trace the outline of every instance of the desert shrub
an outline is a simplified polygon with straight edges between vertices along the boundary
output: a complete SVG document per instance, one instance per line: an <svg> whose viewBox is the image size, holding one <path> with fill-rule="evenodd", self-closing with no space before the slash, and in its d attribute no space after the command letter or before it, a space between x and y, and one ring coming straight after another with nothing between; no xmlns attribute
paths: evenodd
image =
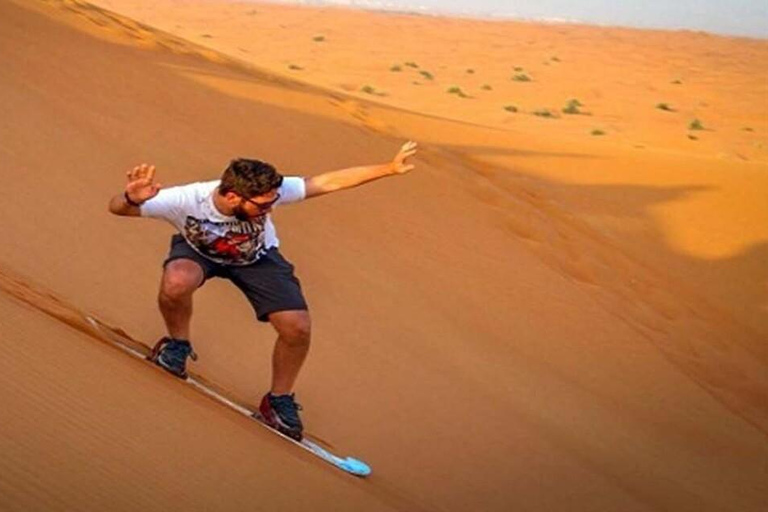
<svg viewBox="0 0 768 512"><path fill-rule="evenodd" d="M583 105L576 99L571 99L562 110L563 113L571 115L580 114L583 112L578 108Z"/></svg>
<svg viewBox="0 0 768 512"><path fill-rule="evenodd" d="M446 90L450 94L455 94L463 98L467 98L468 96L462 91L460 87L456 86L452 86Z"/></svg>
<svg viewBox="0 0 768 512"><path fill-rule="evenodd" d="M555 118L556 116L553 112L547 109L540 109L533 112L533 115L540 117L547 118Z"/></svg>

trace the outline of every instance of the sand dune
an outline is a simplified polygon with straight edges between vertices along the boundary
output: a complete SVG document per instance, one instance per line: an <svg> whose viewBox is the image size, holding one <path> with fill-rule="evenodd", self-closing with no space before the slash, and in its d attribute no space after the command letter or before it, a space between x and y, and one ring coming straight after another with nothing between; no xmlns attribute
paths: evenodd
<svg viewBox="0 0 768 512"><path fill-rule="evenodd" d="M391 23L419 24L423 43L387 41L426 53L440 46L431 35L472 28L478 43L456 50L481 59L484 31L518 29L543 42L558 28L250 5L289 27L283 36L246 30L241 6L189 5L190 19L206 20L210 38L193 38L162 2L136 13L134 2L99 2L131 18L79 1L20 2L0 1L0 168L6 183L0 253L0 339L1 346L0 508L6 510L269 509L284 510L763 510L768 504L768 404L766 179L764 107L743 108L764 94L766 42L705 36L571 27L558 42L559 67L597 38L589 57L617 83L644 74L671 75L668 61L632 45L639 33L653 46L676 49L669 62L692 62L708 51L720 66L703 72L702 98L719 97L722 128L691 141L686 131L617 104L576 91L597 120L613 119L621 137L583 135L593 124L587 117L546 119L531 115L495 118L480 106L449 114L450 105L388 84L389 96L369 97L342 61L308 49L389 28ZM276 211L284 253L295 263L312 308L315 331L312 352L297 389L309 430L371 463L375 473L367 481L356 481L292 450L265 431L99 342L80 320L89 314L150 343L164 330L154 302L170 228L156 222L108 216L105 201L121 187L125 169L141 162L154 162L165 185L215 177L233 156L257 156L291 175L388 160L406 136L423 144L415 172ZM200 359L194 369L245 400L257 400L267 384L273 332L254 321L247 303L223 282L211 282L196 297L193 337ZM559 103L563 78L553 74L552 86L530 90L526 110ZM289 49L321 68L295 80L281 67ZM520 54L522 66L531 70L547 47ZM325 41L312 41L315 28L332 19ZM263 44L259 37L273 38L271 51L243 56ZM308 13L315 13L308 39L298 36ZM225 14L233 39L218 47ZM361 45L355 63L374 61ZM614 97L618 84L601 91L602 98ZM686 113L697 113L690 89ZM754 132L735 130L748 121Z"/></svg>

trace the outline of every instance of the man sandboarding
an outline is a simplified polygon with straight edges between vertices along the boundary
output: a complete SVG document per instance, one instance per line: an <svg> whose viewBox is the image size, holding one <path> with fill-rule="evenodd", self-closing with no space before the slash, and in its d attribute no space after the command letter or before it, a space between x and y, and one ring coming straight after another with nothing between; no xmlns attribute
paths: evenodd
<svg viewBox="0 0 768 512"><path fill-rule="evenodd" d="M309 312L293 267L278 251L279 242L270 214L273 207L294 202L353 187L381 178L407 173L415 167L405 161L416 153L417 143L410 141L403 145L393 161L386 164L346 168L306 178L280 175L272 165L261 161L241 158L232 161L219 180L187 184L166 189L154 181L155 167L144 163L127 172L128 181L124 192L110 199L109 212L122 216L138 216L162 219L172 224L180 232L172 236L170 252L165 261L158 301L168 334L157 342L150 357L159 366L179 377L186 378L186 362L188 357L196 358L189 340L193 293L208 279L218 277L230 280L244 293L254 309L258 320L271 323L278 335L273 351L271 388L261 401L259 411L268 425L297 440L301 440L303 427L294 398L293 387L310 345L311 324Z"/></svg>

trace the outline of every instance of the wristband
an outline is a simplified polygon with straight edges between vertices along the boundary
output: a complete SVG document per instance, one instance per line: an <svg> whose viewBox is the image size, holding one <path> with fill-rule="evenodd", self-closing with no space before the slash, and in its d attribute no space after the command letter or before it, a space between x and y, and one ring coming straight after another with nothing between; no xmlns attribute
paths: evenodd
<svg viewBox="0 0 768 512"><path fill-rule="evenodd" d="M127 204L131 206L138 207L139 207L144 203L137 203L131 199L128 195L127 191L125 191L124 194L124 198Z"/></svg>

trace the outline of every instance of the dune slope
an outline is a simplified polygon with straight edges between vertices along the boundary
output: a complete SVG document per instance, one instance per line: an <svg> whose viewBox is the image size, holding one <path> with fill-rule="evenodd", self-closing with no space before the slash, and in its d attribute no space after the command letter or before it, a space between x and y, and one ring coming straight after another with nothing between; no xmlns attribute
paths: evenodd
<svg viewBox="0 0 768 512"><path fill-rule="evenodd" d="M766 352L754 330L694 288L678 291L653 260L642 259L652 246L637 247L606 235L579 216L574 195L559 197L557 187L535 175L496 176L484 161L452 146L453 137L472 147L490 143L493 131L389 108L351 103L345 96L276 76L84 2L2 3L0 7L0 172L7 185L0 251L0 295L2 359L0 492L9 510L102 509L108 497L117 509L169 508L240 510L252 503L289 510L762 510L766 505L767 416ZM352 480L295 452L265 431L100 343L71 323L43 313L52 296L68 310L93 315L149 343L164 329L154 301L171 228L152 221L111 217L105 210L109 196L121 190L125 169L143 161L158 165L158 178L166 185L216 177L232 157L249 155L271 161L287 174L305 174L390 159L403 140L385 129L393 124L425 143L414 173L278 210L275 215L284 254L295 263L314 314L313 349L297 390L308 428L318 436L370 462L375 473L367 482ZM267 384L273 332L255 321L247 303L225 282L213 281L196 294L193 340L200 359L194 369L246 400L257 401ZM525 148L534 160L554 157L543 143Z"/></svg>

